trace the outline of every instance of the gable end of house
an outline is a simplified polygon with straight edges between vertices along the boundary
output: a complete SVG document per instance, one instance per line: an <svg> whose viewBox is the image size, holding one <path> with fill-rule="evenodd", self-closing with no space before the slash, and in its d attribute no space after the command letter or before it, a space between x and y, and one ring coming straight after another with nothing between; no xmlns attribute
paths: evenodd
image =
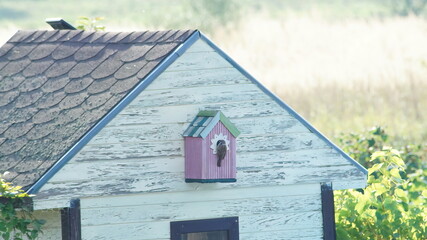
<svg viewBox="0 0 427 240"><path fill-rule="evenodd" d="M228 62L247 78L256 85L266 94L272 98L273 100L294 117L308 129L333 149L336 151L344 158L353 165L367 178L368 171L359 163L352 158L324 135L321 133L312 125L300 115L291 107L276 95L269 90L229 56L220 48L206 36L202 33L200 33L200 39L202 40L212 48ZM331 187L335 190L338 190L352 188L364 188L366 185L366 181L362 181L355 185L348 185L345 183L339 184L335 184Z"/></svg>
<svg viewBox="0 0 427 240"><path fill-rule="evenodd" d="M260 89L280 106L307 128L311 132L340 154L345 159L357 168L363 175L367 176L367 170L349 156L318 131L302 117L289 106L260 83L204 35L198 31L194 31L191 35L171 52L142 80L117 104L105 115L75 144L51 167L29 188L28 193L35 193L66 164L102 129L120 112L131 102L177 59L185 53L187 49L191 47L195 42L200 41L205 43L255 85ZM336 183L333 186L334 189L356 188L361 188L365 186L365 182L360 182L355 185L343 183L342 184Z"/></svg>

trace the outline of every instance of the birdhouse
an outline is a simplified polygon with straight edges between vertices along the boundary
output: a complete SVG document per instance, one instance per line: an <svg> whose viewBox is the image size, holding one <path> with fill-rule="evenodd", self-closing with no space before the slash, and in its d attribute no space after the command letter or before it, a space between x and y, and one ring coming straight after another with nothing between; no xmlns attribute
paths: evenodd
<svg viewBox="0 0 427 240"><path fill-rule="evenodd" d="M185 178L186 182L200 182L204 183L217 182L236 182L236 138L240 133L239 131L221 111L200 111L190 125L184 132L185 154Z"/></svg>

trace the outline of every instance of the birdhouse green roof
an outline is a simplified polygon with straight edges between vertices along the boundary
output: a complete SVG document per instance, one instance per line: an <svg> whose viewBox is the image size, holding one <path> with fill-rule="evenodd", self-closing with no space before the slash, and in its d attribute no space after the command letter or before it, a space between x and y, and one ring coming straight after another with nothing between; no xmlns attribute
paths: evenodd
<svg viewBox="0 0 427 240"><path fill-rule="evenodd" d="M220 111L215 111L203 110L205 111L200 111L190 125L185 131L183 135L185 137L198 137L205 138L219 121L223 123L224 125L230 132L235 138L241 133L232 122Z"/></svg>

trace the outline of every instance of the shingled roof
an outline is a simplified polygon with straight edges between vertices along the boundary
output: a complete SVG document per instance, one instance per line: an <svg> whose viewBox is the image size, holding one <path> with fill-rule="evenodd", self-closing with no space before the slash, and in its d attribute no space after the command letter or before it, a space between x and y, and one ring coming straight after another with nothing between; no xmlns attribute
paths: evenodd
<svg viewBox="0 0 427 240"><path fill-rule="evenodd" d="M7 172L3 177L7 180L28 189L113 108L122 100L163 60L191 35L195 31L170 31L119 33L90 32L75 30L56 30L54 31L18 31L0 50L0 173Z"/></svg>

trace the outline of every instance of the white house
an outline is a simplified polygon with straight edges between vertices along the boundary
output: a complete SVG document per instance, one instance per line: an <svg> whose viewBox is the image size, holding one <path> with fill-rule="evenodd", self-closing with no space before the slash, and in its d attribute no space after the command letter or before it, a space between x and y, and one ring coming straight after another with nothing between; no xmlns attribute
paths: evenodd
<svg viewBox="0 0 427 240"><path fill-rule="evenodd" d="M244 240L335 239L332 190L366 187L367 171L320 133L285 103L267 89L200 32L196 30L119 33L72 30L55 30L51 31L18 31L0 50L0 172L7 172L4 177L36 196L33 201L36 216L47 220L42 239L115 239L164 240L168 239L207 240L239 239ZM200 111L221 111L241 133L236 137L235 182L185 182L185 156L183 135Z"/></svg>

